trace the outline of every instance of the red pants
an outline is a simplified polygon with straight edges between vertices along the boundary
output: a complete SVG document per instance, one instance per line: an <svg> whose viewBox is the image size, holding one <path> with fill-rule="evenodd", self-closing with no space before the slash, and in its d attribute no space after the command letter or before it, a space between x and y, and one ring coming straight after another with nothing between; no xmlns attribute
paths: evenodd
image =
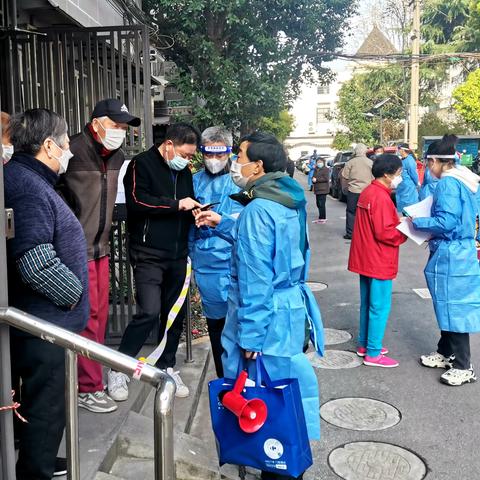
<svg viewBox="0 0 480 480"><path fill-rule="evenodd" d="M88 261L89 283L90 309L90 316L86 328L80 335L101 344L104 343L109 310L109 257L105 256L96 260ZM78 378L79 392L84 393L90 393L104 390L102 370L102 366L98 363L81 356L78 356Z"/></svg>

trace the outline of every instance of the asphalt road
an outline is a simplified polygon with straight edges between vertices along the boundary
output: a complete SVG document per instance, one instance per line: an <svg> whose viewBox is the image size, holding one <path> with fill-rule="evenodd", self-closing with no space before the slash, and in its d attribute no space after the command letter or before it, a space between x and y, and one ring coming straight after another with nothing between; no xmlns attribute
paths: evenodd
<svg viewBox="0 0 480 480"><path fill-rule="evenodd" d="M393 305L383 344L390 349L390 355L401 363L398 368L389 369L361 366L355 368L334 370L316 369L321 391L321 404L341 397L363 397L377 399L394 406L400 411L401 419L397 425L381 431L355 431L338 427L322 421L322 440L313 444L315 463L306 476L307 479L332 479L339 478L328 465L328 457L333 450L350 442L366 441L383 442L399 446L411 451L426 462L427 480L480 480L480 459L478 454L480 419L479 407L480 381L459 387L452 387L441 384L438 379L443 370L422 368L419 363L419 356L436 350L439 332L430 298L422 299L414 292L413 288L426 288L423 271L428 255L427 250L410 242L401 247L399 275L393 285ZM346 330L354 338L346 343L326 347L331 349L355 351L358 330L359 300L358 276L347 271L347 264L350 242L343 240L345 225L345 204L329 197L327 201L327 224L319 226L310 222L317 217L314 194L306 191L312 256L309 280L327 283L328 288L315 294L320 306L325 327ZM349 480L409 480L411 472L407 464L397 468L391 466L392 458L385 455L383 467L378 468L376 461L357 466L358 475ZM473 365L477 363L480 376L480 352L479 337L474 335L471 339ZM306 177L297 171L294 177L306 186Z"/></svg>

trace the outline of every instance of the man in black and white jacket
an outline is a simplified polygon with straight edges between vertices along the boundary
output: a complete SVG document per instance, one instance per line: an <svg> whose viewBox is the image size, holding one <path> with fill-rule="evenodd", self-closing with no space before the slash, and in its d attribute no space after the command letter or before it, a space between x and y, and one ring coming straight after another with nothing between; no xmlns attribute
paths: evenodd
<svg viewBox="0 0 480 480"><path fill-rule="evenodd" d="M168 127L163 143L133 158L124 178L131 262L134 270L137 300L137 312L125 331L118 351L135 357L158 322L161 341L166 326L168 313L179 297L186 279L189 231L193 223L192 210L200 205L194 198L193 182L189 164L198 148L200 133L189 124L179 123ZM187 307L185 302L168 331L165 349L155 366L166 370L176 382L178 398L189 396L189 389L183 382L178 372L174 371L175 359ZM128 377L119 372L110 371L108 375L108 388L111 398L118 401L128 398Z"/></svg>

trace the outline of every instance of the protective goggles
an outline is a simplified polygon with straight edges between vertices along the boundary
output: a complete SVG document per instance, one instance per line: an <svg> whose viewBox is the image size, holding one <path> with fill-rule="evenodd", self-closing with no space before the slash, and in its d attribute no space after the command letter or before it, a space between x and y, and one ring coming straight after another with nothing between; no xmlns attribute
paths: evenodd
<svg viewBox="0 0 480 480"><path fill-rule="evenodd" d="M232 147L230 146L209 146L201 145L200 147L200 151L204 154L214 155L217 154L227 154L232 152Z"/></svg>

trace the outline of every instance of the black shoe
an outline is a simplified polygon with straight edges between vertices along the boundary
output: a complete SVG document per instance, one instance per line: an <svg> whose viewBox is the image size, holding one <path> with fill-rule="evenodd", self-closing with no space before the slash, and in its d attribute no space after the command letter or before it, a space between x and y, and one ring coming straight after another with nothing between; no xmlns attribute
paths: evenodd
<svg viewBox="0 0 480 480"><path fill-rule="evenodd" d="M347 240L351 240L353 238L351 237L353 236L346 234L342 237Z"/></svg>
<svg viewBox="0 0 480 480"><path fill-rule="evenodd" d="M62 457L57 457L55 463L55 469L53 475L53 477L63 476L67 474L67 459Z"/></svg>

